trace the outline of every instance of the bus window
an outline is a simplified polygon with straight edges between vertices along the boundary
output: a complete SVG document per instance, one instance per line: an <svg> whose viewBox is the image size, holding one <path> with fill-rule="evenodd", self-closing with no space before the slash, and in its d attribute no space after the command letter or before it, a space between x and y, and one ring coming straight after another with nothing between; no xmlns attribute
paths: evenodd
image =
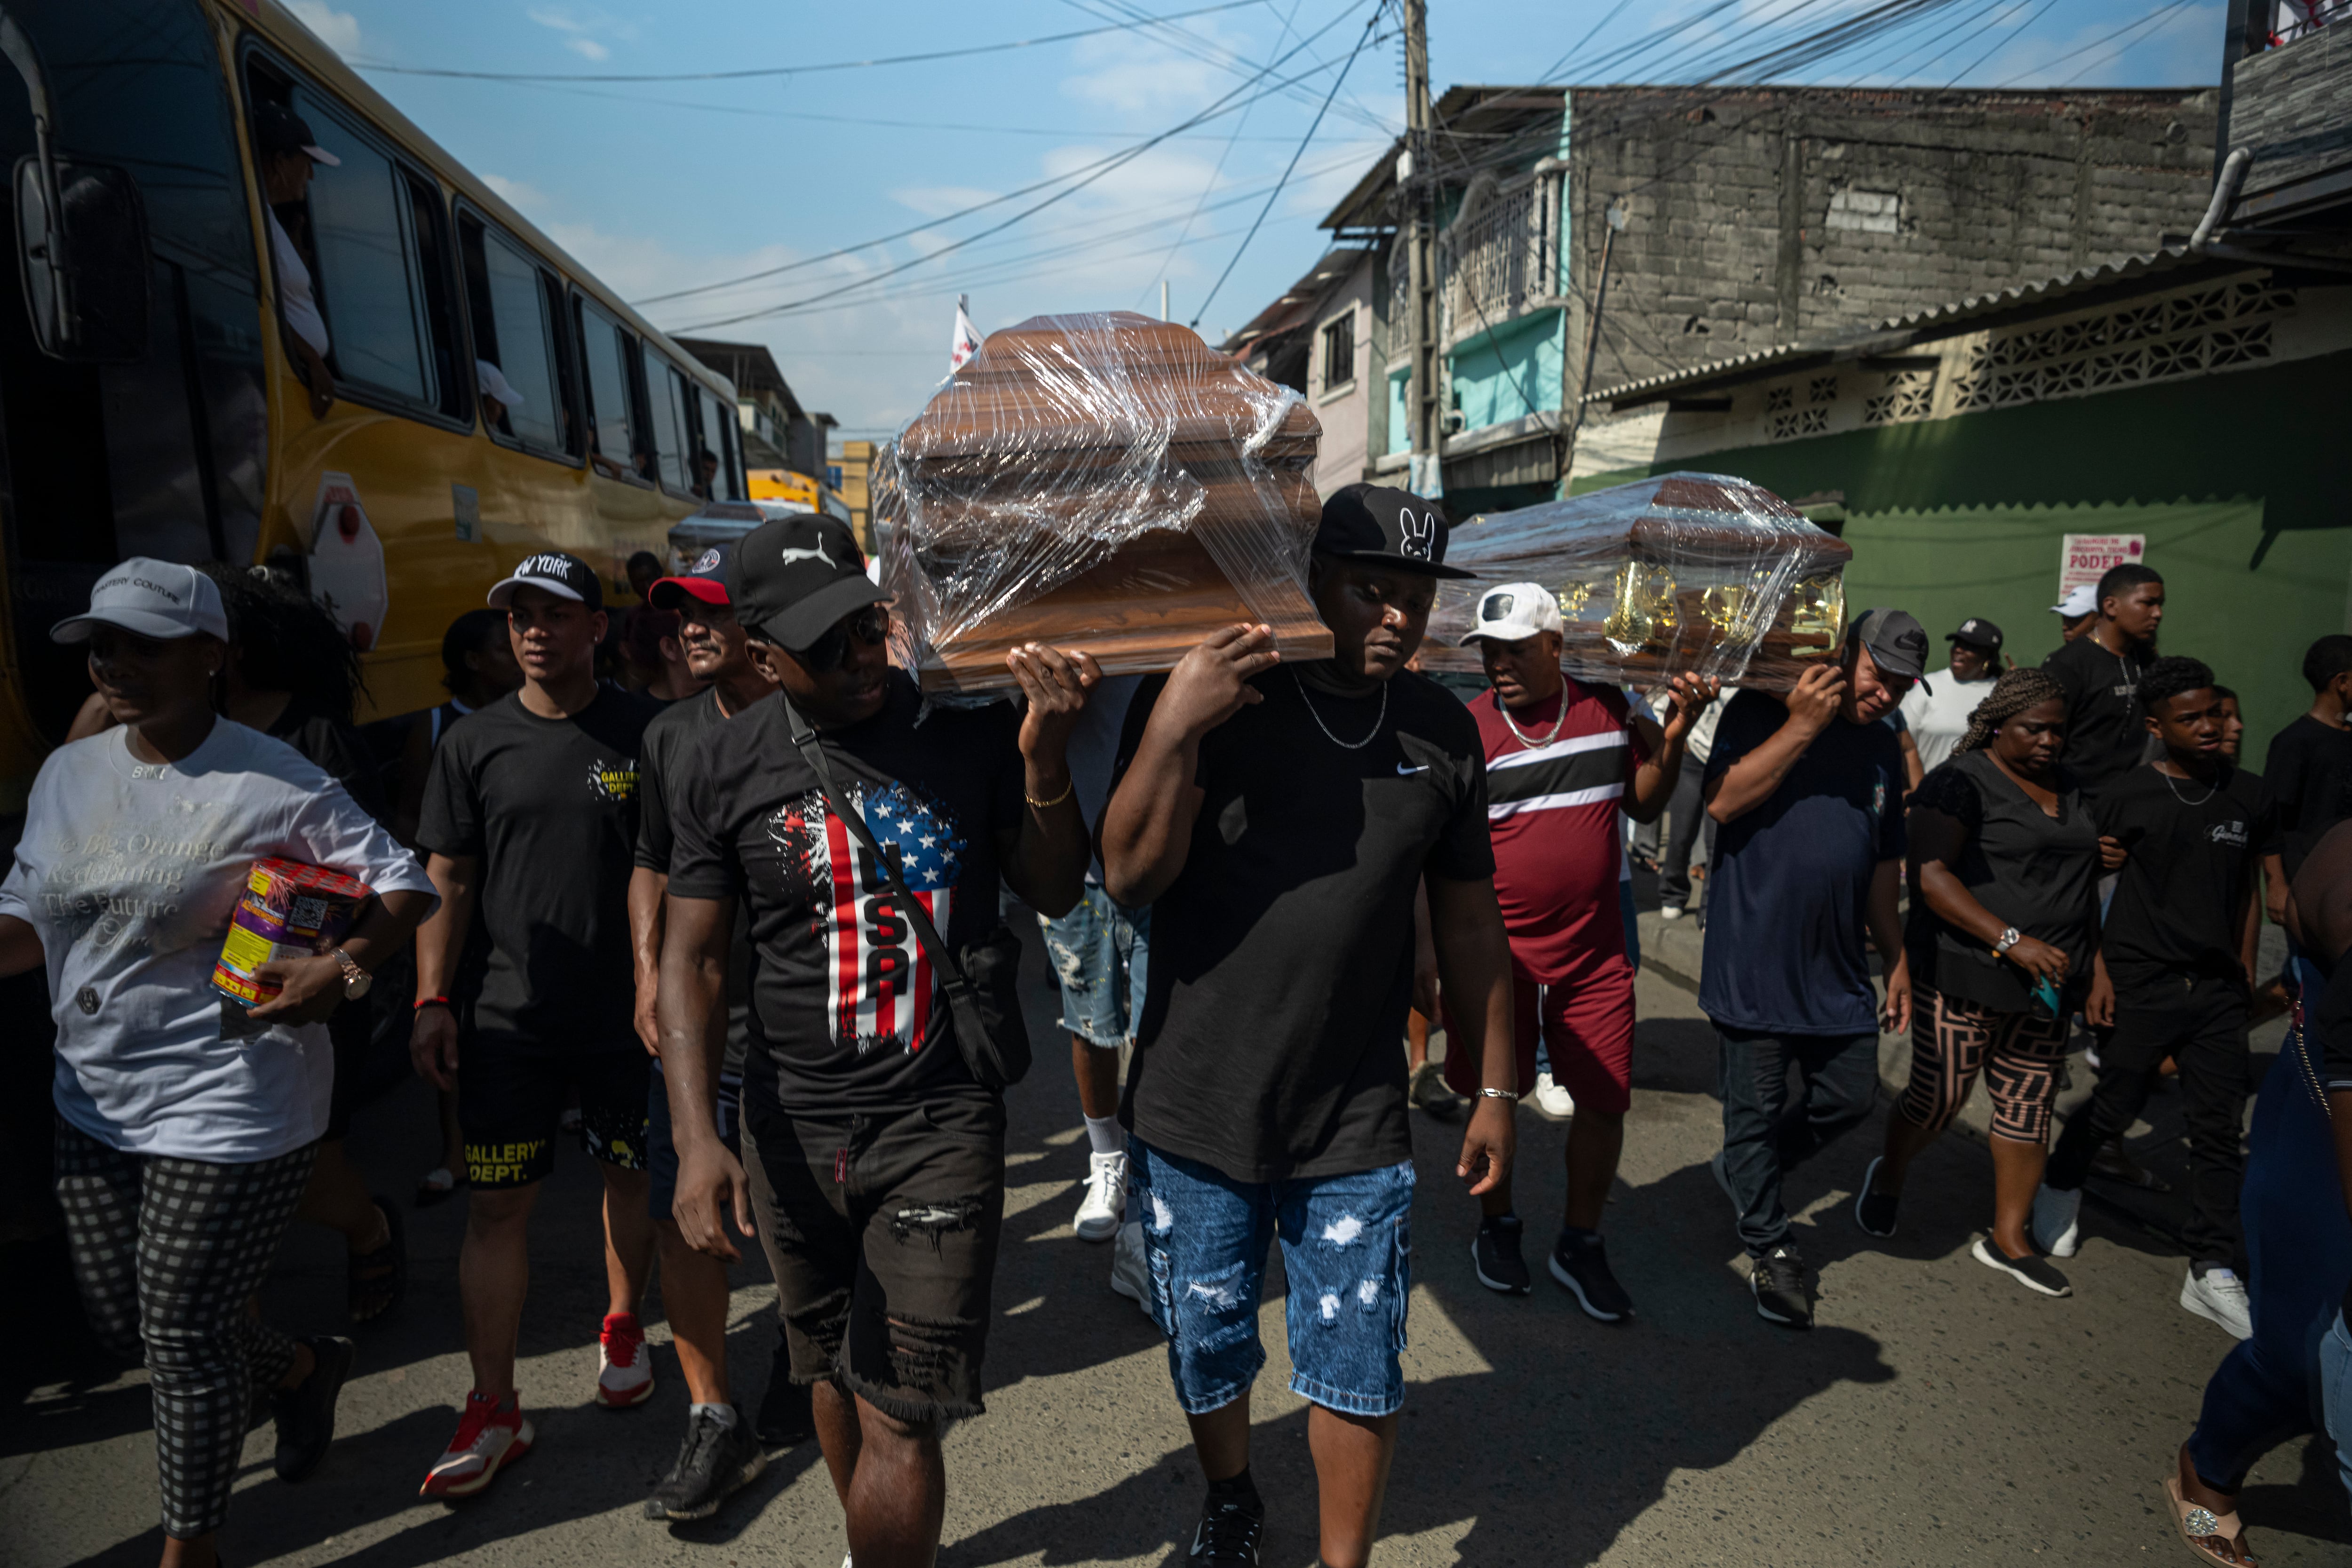
<svg viewBox="0 0 2352 1568"><path fill-rule="evenodd" d="M701 412L701 447L697 458L710 473L705 500L741 500L740 489L734 482L730 451L729 410L711 392L697 386Z"/></svg>
<svg viewBox="0 0 2352 1568"><path fill-rule="evenodd" d="M477 371L485 394L484 421L493 433L542 452L571 454L575 448L571 438L553 279L526 251L468 216L460 219L460 247L465 268L476 357L499 374Z"/></svg>
<svg viewBox="0 0 2352 1568"><path fill-rule="evenodd" d="M644 374L660 483L681 495L692 493L688 480L688 424L683 376L662 356L649 345L643 347Z"/></svg>
<svg viewBox="0 0 2352 1568"><path fill-rule="evenodd" d="M640 432L645 423L641 410L633 412L627 354L632 341L614 321L585 300L575 299L577 332L584 361L591 461L610 478L642 479L640 457L647 449Z"/></svg>
<svg viewBox="0 0 2352 1568"><path fill-rule="evenodd" d="M408 403L440 408L445 403L427 307L430 295L421 258L418 210L408 177L394 162L348 126L325 98L298 86L294 105L340 164L317 167L307 195L320 301L332 342L328 361L338 378Z"/></svg>

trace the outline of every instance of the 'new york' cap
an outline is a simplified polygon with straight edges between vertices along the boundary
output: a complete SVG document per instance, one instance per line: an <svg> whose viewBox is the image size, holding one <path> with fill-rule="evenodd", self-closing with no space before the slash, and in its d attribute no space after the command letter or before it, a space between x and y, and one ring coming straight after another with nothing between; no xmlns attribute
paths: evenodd
<svg viewBox="0 0 2352 1568"><path fill-rule="evenodd" d="M732 545L721 544L706 549L684 573L658 579L647 587L646 602L656 609L676 611L688 597L709 605L728 605L731 604L729 578L732 557Z"/></svg>
<svg viewBox="0 0 2352 1568"><path fill-rule="evenodd" d="M1857 642L1868 649L1875 665L1884 674L1921 681L1922 687L1930 644L1927 635L1916 618L1899 609L1873 608L1854 623L1848 635L1850 643Z"/></svg>
<svg viewBox="0 0 2352 1568"><path fill-rule="evenodd" d="M1382 564L1424 575L1451 579L1475 578L1475 573L1444 565L1450 529L1441 505L1398 489L1358 483L1342 488L1324 502L1313 545L1315 552L1376 565Z"/></svg>
<svg viewBox="0 0 2352 1568"><path fill-rule="evenodd" d="M104 574L93 587L88 612L56 623L49 633L54 643L69 645L85 642L97 626L110 626L149 638L173 640L203 633L226 642L229 633L222 597L215 580L191 566L133 556Z"/></svg>
<svg viewBox="0 0 2352 1568"><path fill-rule="evenodd" d="M848 525L824 514L795 514L763 524L737 542L732 585L739 619L793 651L804 651L845 616L870 605L887 602L891 596L866 574L864 557Z"/></svg>
<svg viewBox="0 0 2352 1568"><path fill-rule="evenodd" d="M1998 652L2003 644L2003 633L1997 625L1980 617L1970 617L1963 622L1956 631L1946 635L1946 641L1963 644L1987 651Z"/></svg>
<svg viewBox="0 0 2352 1568"><path fill-rule="evenodd" d="M545 552L524 558L510 575L493 585L487 600L491 608L509 609L516 591L523 587L538 588L557 596L575 600L593 611L603 609L601 582L584 561L560 552Z"/></svg>
<svg viewBox="0 0 2352 1568"><path fill-rule="evenodd" d="M1504 584L1486 593L1478 603L1475 628L1461 640L1465 647L1482 638L1511 642L1520 641L1547 631L1561 631L1564 624L1553 595L1537 583L1522 582Z"/></svg>

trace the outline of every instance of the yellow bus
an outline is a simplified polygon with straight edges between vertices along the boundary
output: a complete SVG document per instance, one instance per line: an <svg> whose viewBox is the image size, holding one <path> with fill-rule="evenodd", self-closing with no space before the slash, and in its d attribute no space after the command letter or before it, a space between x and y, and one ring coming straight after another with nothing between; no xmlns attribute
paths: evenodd
<svg viewBox="0 0 2352 1568"><path fill-rule="evenodd" d="M853 521L852 511L838 492L816 478L784 468L753 468L747 470L748 500L770 500L795 503L813 512L823 512L846 523Z"/></svg>
<svg viewBox="0 0 2352 1568"><path fill-rule="evenodd" d="M377 94L273 0L0 0L0 132L11 167L16 257L0 274L0 814L20 813L30 779L89 690L78 655L48 644L47 626L82 604L103 569L128 556L272 563L303 582L362 649L372 718L440 700L438 646L446 626L526 554L552 545L585 558L625 600L625 562L640 549L666 556L669 526L708 500L744 496L733 387L677 348ZM292 110L312 139L307 187L267 175L258 138Z"/></svg>

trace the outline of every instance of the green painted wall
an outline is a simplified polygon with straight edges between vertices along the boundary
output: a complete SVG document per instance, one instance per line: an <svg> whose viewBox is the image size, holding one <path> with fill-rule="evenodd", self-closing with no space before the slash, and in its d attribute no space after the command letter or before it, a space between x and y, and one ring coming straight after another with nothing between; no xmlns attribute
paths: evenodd
<svg viewBox="0 0 2352 1568"><path fill-rule="evenodd" d="M2352 374L2352 354L2336 354L2252 371L1761 447L1726 449L1681 462L1578 479L1578 493L1675 468L1739 475L1787 497L1843 490L1855 558L1845 577L1850 606L1894 603L1919 616L1937 639L1969 614L1988 616L2004 627L2013 658L2035 661L2058 641L2053 604L2064 532L2146 532L2148 563L2167 577L2168 610L2160 647L2203 658L2246 700L2249 762L2259 768L2270 737L2310 700L2298 671L2303 649L2317 636L2352 629L2352 447L2333 413Z"/></svg>
<svg viewBox="0 0 2352 1568"><path fill-rule="evenodd" d="M1388 410L1387 440L1382 456L1410 452L1412 434L1410 403L1411 367L1391 371L1386 379L1387 406Z"/></svg>
<svg viewBox="0 0 2352 1568"><path fill-rule="evenodd" d="M1521 418L1533 411L1557 409L1560 395L1564 314L1557 310L1548 310L1515 319L1464 342L1448 354L1453 405L1463 414L1465 431Z"/></svg>

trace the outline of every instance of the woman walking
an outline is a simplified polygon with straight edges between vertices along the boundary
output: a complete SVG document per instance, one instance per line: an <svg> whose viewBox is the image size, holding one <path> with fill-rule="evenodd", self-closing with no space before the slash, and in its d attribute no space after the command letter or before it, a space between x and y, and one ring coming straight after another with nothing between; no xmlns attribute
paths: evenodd
<svg viewBox="0 0 2352 1568"><path fill-rule="evenodd" d="M296 1340L246 1313L304 1190L330 1110L334 1060L321 1021L409 936L433 899L415 860L314 765L280 742L215 714L211 693L226 658L227 625L216 584L190 567L134 557L100 578L88 611L52 628L56 642L88 645L89 674L116 724L52 753L34 784L14 865L0 889L0 975L46 966L58 1035L56 1178L79 1284L95 1330L126 1353L143 1348L154 1406L166 1568L210 1568L246 1430L263 1395L277 1419L278 1476L304 1479L324 1454L352 1346L341 1338ZM276 856L344 871L376 891L335 953L263 965L280 994L249 1011L211 989L212 972L254 859Z"/></svg>
<svg viewBox="0 0 2352 1568"><path fill-rule="evenodd" d="M1868 1234L1890 1237L1910 1163L1947 1127L1983 1074L1993 1101L1991 1141L1996 1182L1994 1226L1972 1248L1975 1258L2045 1296L2071 1295L2069 1281L2032 1249L2026 1228L2042 1171L2068 1018L2090 983L2097 916L2095 884L2105 846L2073 778L2056 765L2065 735L2065 694L2053 679L2037 668L2005 672L1976 710L1954 756L1925 777L1910 804L1911 911L1906 941L1914 988L1911 1072L1906 1092L1888 1121L1884 1150L1864 1174L1854 1215Z"/></svg>

